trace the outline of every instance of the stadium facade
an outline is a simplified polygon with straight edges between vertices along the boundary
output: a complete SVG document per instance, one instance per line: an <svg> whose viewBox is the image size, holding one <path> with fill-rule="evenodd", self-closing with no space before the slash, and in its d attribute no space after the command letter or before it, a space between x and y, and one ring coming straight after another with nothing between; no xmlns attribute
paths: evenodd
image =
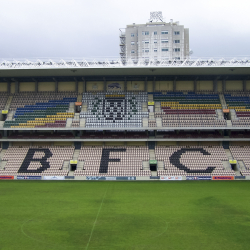
<svg viewBox="0 0 250 250"><path fill-rule="evenodd" d="M0 90L2 111L0 126L1 133L0 178L40 178L49 179L72 178L84 180L89 179L126 179L139 180L160 179L164 180L195 179L224 179L249 178L250 174L250 135L249 131L250 121L250 60L187 60L167 60L159 62L139 60L136 64L129 61L124 64L123 60L101 61L78 60L64 61L4 61L0 63Z"/></svg>

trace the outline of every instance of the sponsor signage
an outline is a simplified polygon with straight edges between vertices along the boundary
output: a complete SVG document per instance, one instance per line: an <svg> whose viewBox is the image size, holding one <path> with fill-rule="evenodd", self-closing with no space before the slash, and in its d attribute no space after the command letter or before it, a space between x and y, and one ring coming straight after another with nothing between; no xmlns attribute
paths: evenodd
<svg viewBox="0 0 250 250"><path fill-rule="evenodd" d="M157 160L150 160L150 164L157 164Z"/></svg>
<svg viewBox="0 0 250 250"><path fill-rule="evenodd" d="M116 177L105 177L106 180L116 180Z"/></svg>
<svg viewBox="0 0 250 250"><path fill-rule="evenodd" d="M229 160L230 164L237 164L237 160Z"/></svg>
<svg viewBox="0 0 250 250"><path fill-rule="evenodd" d="M86 180L136 180L136 177L134 176L125 176L127 177L123 176L125 177L121 176L116 177L114 176L109 177L99 176L86 176Z"/></svg>
<svg viewBox="0 0 250 250"><path fill-rule="evenodd" d="M148 102L148 105L154 105L154 102Z"/></svg>
<svg viewBox="0 0 250 250"><path fill-rule="evenodd" d="M167 181L178 181L182 180L182 176L160 176L160 180Z"/></svg>
<svg viewBox="0 0 250 250"><path fill-rule="evenodd" d="M17 180L40 180L43 178L40 176L17 176Z"/></svg>
<svg viewBox="0 0 250 250"><path fill-rule="evenodd" d="M160 176L150 176L150 179L160 179Z"/></svg>
<svg viewBox="0 0 250 250"><path fill-rule="evenodd" d="M105 180L105 177L97 176L86 176L86 180Z"/></svg>
<svg viewBox="0 0 250 250"><path fill-rule="evenodd" d="M14 178L14 176L0 176L0 180L13 180Z"/></svg>
<svg viewBox="0 0 250 250"><path fill-rule="evenodd" d="M2 110L2 114L8 114L8 110Z"/></svg>
<svg viewBox="0 0 250 250"><path fill-rule="evenodd" d="M73 176L65 176L65 179L75 179L75 177Z"/></svg>
<svg viewBox="0 0 250 250"><path fill-rule="evenodd" d="M231 111L228 109L223 109L223 113L229 113Z"/></svg>
<svg viewBox="0 0 250 250"><path fill-rule="evenodd" d="M234 180L234 176L213 176L212 179L215 180Z"/></svg>
<svg viewBox="0 0 250 250"><path fill-rule="evenodd" d="M65 178L65 176L44 176L44 180L64 180Z"/></svg>
<svg viewBox="0 0 250 250"><path fill-rule="evenodd" d="M210 176L188 176L187 175L186 180L210 180L213 178Z"/></svg>
<svg viewBox="0 0 250 250"><path fill-rule="evenodd" d="M235 176L235 179L246 179L246 176Z"/></svg>
<svg viewBox="0 0 250 250"><path fill-rule="evenodd" d="M70 164L77 164L79 162L76 160L70 160Z"/></svg>

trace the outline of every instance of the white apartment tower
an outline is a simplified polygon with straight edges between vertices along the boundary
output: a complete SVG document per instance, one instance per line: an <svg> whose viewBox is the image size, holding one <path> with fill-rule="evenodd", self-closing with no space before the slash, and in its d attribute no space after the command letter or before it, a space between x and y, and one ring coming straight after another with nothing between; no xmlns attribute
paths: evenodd
<svg viewBox="0 0 250 250"><path fill-rule="evenodd" d="M169 23L164 22L162 16L162 12L151 12L149 22L145 24L138 24L126 25L125 32L121 32L120 37L120 56L123 61L132 60L136 62L140 59L147 61L152 60L160 61L165 60L184 60L189 58L189 29L184 27L183 25L179 25L179 22L175 22L171 19Z"/></svg>

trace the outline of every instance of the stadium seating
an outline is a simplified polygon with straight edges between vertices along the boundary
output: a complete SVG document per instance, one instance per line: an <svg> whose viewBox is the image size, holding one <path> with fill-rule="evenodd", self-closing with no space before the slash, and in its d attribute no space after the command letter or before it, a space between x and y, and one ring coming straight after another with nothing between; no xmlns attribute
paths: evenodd
<svg viewBox="0 0 250 250"><path fill-rule="evenodd" d="M143 161L149 161L149 152L147 147L140 146L103 146L96 146L90 147L84 146L86 147L82 147L77 161L84 161L84 170L76 170L74 174L77 176L151 176L151 170L143 170Z"/></svg>
<svg viewBox="0 0 250 250"><path fill-rule="evenodd" d="M241 169L241 173L243 176L250 175L250 146L230 146L230 150L235 160L236 159L238 161L243 161L244 163L245 168Z"/></svg>
<svg viewBox="0 0 250 250"><path fill-rule="evenodd" d="M69 161L73 156L74 151L74 147L62 147L52 146L42 147L34 146L30 147L26 146L20 147L16 146L12 146L7 149L1 161L7 161L4 170L0 170L0 175L23 175L25 176L30 175L49 176L51 175L64 176L68 174L68 170L62 170L63 165L64 161Z"/></svg>
<svg viewBox="0 0 250 250"><path fill-rule="evenodd" d="M249 127L250 123L250 98L248 94L242 93L236 93L232 94L226 94L224 95L228 109L234 109L236 113L236 117L233 119L232 120L232 126L243 127Z"/></svg>
<svg viewBox="0 0 250 250"><path fill-rule="evenodd" d="M114 92L116 93L108 92L105 93L99 92L97 93L83 93L82 103L87 103L87 112L80 112L80 118L86 118L86 127L89 128L108 127L106 128L129 127L142 127L142 117L148 117L148 112L142 112L142 103L148 101L146 92L132 93L134 92Z"/></svg>
<svg viewBox="0 0 250 250"><path fill-rule="evenodd" d="M210 176L227 175L234 176L235 172L232 170L226 170L223 165L222 161L228 161L228 158L222 146L201 146L203 147L195 146L168 146L170 147L162 146L157 146L155 150L156 159L159 161L163 161L164 163L165 170L158 170L158 175L177 176Z"/></svg>
<svg viewBox="0 0 250 250"><path fill-rule="evenodd" d="M218 95L212 94L196 94L193 92L189 92L185 94L182 92L169 92L165 94L158 92L153 92L153 98L154 102L160 102L161 108L161 112L155 112L155 118L162 118L162 126L165 127L223 127L226 126L226 122L224 118L218 119L217 109L222 109L221 103Z"/></svg>
<svg viewBox="0 0 250 250"><path fill-rule="evenodd" d="M5 109L6 104L9 97L9 94L5 92L0 92L0 109L3 110Z"/></svg>
<svg viewBox="0 0 250 250"><path fill-rule="evenodd" d="M15 120L5 121L4 126L6 128L32 128L55 127L65 127L67 118L74 118L74 112L68 112L69 107L69 103L77 101L76 93L69 93L65 92L59 93L50 92L42 93L28 93L23 93L15 94L13 100L11 104L11 109L15 110L14 119Z"/></svg>

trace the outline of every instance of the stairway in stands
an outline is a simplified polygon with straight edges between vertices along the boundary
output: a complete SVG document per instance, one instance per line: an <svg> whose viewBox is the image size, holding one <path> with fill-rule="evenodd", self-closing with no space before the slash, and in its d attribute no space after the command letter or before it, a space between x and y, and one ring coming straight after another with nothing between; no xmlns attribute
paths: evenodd
<svg viewBox="0 0 250 250"><path fill-rule="evenodd" d="M233 156L230 150L231 149L225 149L226 155L227 155L229 160L234 160ZM227 162L223 162L223 164L226 170L231 170L232 168L230 163L229 162L225 163ZM237 176L241 176L241 174L239 170L240 170L238 163L237 165L237 170L234 170L236 175Z"/></svg>

